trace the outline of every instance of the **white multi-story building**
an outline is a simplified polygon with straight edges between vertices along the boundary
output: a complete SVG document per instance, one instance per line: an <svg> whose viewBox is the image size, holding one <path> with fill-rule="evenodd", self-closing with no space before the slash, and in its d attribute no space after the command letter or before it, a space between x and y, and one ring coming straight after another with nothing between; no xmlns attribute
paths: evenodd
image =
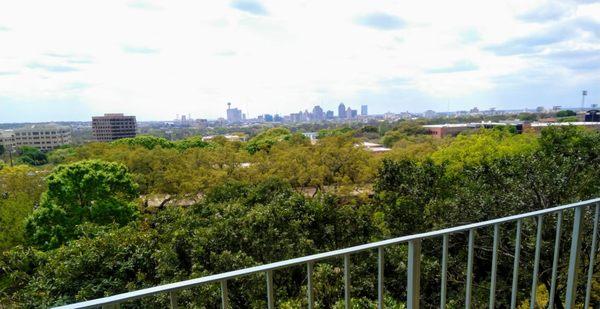
<svg viewBox="0 0 600 309"><path fill-rule="evenodd" d="M35 124L13 130L3 131L0 135L0 142L8 149L17 149L26 146L37 148L43 151L46 151L54 149L58 147L71 144L71 130L69 127L52 124Z"/></svg>

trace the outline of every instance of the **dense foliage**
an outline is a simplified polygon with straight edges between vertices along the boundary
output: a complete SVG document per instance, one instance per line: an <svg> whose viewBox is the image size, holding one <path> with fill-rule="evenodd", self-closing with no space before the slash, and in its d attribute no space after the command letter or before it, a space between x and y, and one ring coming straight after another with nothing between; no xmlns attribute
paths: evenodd
<svg viewBox="0 0 600 309"><path fill-rule="evenodd" d="M208 144L197 137L175 142L160 138L140 137L107 144L93 143L48 154L58 166L45 178L46 170L20 166L0 170L0 192L8 192L8 198L0 199L0 210L10 215L10 228L0 224L0 302L20 307L43 307L79 301L384 239L541 209L599 196L600 134L573 127L551 127L539 135L514 133L502 130L483 130L444 140L431 139L414 124L404 123L392 128L334 129L322 131L316 144L286 129L271 129L245 143L214 139ZM374 307L376 295L376 251L352 255L352 308ZM385 249L385 308L405 308L407 246L391 246ZM342 260L332 259L315 264L314 277L317 308L343 308ZM476 234L473 307L486 307L489 293L492 229L479 229ZM437 307L439 300L441 240L434 239L423 242L421 290L423 307ZM304 266L275 271L277 306L283 308L306 308L306 274ZM466 275L466 234L451 235L448 290L449 307L464 307L464 279ZM497 307L509 306L514 241L514 225L508 224L501 228ZM259 274L228 282L232 307L266 308L263 274ZM539 305L543 307L547 300L552 263L555 217L544 217L542 256L539 275ZM207 285L179 292L179 304L188 307L213 308L220 306L219 285ZM557 303L562 308L572 215L566 212L560 251ZM528 305L533 263L521 263L518 300L523 307ZM533 260L536 220L524 220L522 261ZM378 156L360 148L360 141L379 135L394 150ZM586 212L582 268L587 267L591 240L591 212ZM168 303L167 294L127 303L136 307L165 307ZM600 286L600 259L596 259L594 287ZM600 305L600 290L595 287L591 302ZM161 203L152 204L157 195Z"/></svg>
<svg viewBox="0 0 600 309"><path fill-rule="evenodd" d="M114 223L118 225L126 224L135 218L136 208L132 202L137 193L137 186L132 180L131 176L122 164L94 160L59 166L46 178L48 190L42 195L40 205L26 221L26 234L29 243L43 249L50 249L55 248L70 240L77 238L79 226L85 223L104 225Z"/></svg>
<svg viewBox="0 0 600 309"><path fill-rule="evenodd" d="M39 166L48 163L48 159L46 154L34 147L24 146L19 149L20 157L20 161L26 164L33 166Z"/></svg>
<svg viewBox="0 0 600 309"><path fill-rule="evenodd" d="M576 113L574 111L570 110L562 110L558 112L557 113L556 117L565 117L576 116Z"/></svg>

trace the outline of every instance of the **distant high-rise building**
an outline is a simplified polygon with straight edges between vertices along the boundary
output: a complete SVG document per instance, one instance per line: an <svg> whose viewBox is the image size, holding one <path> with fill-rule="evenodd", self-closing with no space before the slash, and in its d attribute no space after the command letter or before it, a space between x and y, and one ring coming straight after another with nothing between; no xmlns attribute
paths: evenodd
<svg viewBox="0 0 600 309"><path fill-rule="evenodd" d="M355 111L350 108L352 107L348 107L346 110L345 115L346 113L346 117L344 118L353 118L353 111Z"/></svg>
<svg viewBox="0 0 600 309"><path fill-rule="evenodd" d="M316 121L319 121L323 120L325 116L322 108L321 107L317 105L316 107L315 105L312 111L312 119Z"/></svg>
<svg viewBox="0 0 600 309"><path fill-rule="evenodd" d="M302 115L302 121L309 121L311 117L311 114L307 111L309 110L305 110L303 114Z"/></svg>
<svg viewBox="0 0 600 309"><path fill-rule="evenodd" d="M333 119L334 117L334 112L330 110L328 110L325 115L326 119Z"/></svg>
<svg viewBox="0 0 600 309"><path fill-rule="evenodd" d="M273 122L274 118L273 115L267 114L265 114L264 117L264 121L269 122Z"/></svg>
<svg viewBox="0 0 600 309"><path fill-rule="evenodd" d="M123 138L130 138L136 136L137 129L136 116L126 116L120 112L116 114L104 114L104 116L98 116L92 117L92 134L95 140L100 141L112 141Z"/></svg>
<svg viewBox="0 0 600 309"><path fill-rule="evenodd" d="M231 103L227 103L228 107L227 112L227 121L230 123L237 123L242 122L243 118L242 112L240 109L236 108L231 108Z"/></svg>
<svg viewBox="0 0 600 309"><path fill-rule="evenodd" d="M290 116L290 122L302 122L303 120L303 114L301 110L300 112L296 113L291 113Z"/></svg>
<svg viewBox="0 0 600 309"><path fill-rule="evenodd" d="M344 104L343 103L340 103L339 107L338 105L338 117L342 119L346 118L346 108Z"/></svg>
<svg viewBox="0 0 600 309"><path fill-rule="evenodd" d="M368 114L368 105L361 105L361 115L363 116L367 116Z"/></svg>
<svg viewBox="0 0 600 309"><path fill-rule="evenodd" d="M346 118L349 119L353 119L357 118L358 114L358 111L349 107L346 110Z"/></svg>

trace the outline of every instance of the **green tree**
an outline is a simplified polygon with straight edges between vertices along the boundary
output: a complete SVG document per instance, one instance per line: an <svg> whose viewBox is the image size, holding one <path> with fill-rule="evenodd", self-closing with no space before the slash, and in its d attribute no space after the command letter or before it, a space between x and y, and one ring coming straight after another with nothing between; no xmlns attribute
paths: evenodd
<svg viewBox="0 0 600 309"><path fill-rule="evenodd" d="M52 164L56 165L65 163L69 161L74 155L75 157L75 150L71 147L61 147L63 148L58 148L48 153L48 161Z"/></svg>
<svg viewBox="0 0 600 309"><path fill-rule="evenodd" d="M478 165L483 162L509 155L526 153L530 153L537 149L537 136L532 134L513 134L506 130L488 130L482 129L472 134L462 134L458 136L450 143L442 147L432 154L433 160L438 163L447 162L451 171L458 171L463 167L469 165Z"/></svg>
<svg viewBox="0 0 600 309"><path fill-rule="evenodd" d="M137 197L137 186L125 167L121 164L92 160L57 167L47 178L48 189L42 196L41 204L27 220L26 225L27 238L30 243L43 249L53 249L68 241L77 238L77 227L83 223L88 222L100 225L115 223L121 225L133 220L136 214L135 204L131 202Z"/></svg>
<svg viewBox="0 0 600 309"><path fill-rule="evenodd" d="M521 113L518 115L518 119L522 121L527 121L532 122L530 121L535 121L539 118L538 117L535 113Z"/></svg>
<svg viewBox="0 0 600 309"><path fill-rule="evenodd" d="M178 149L183 150L193 148L203 148L207 147L212 146L212 144L203 140L201 136L194 136L196 137L192 137L188 138L175 142L175 147Z"/></svg>
<svg viewBox="0 0 600 309"><path fill-rule="evenodd" d="M0 252L20 244L24 244L24 221L33 211L35 206L39 201L40 196L45 189L45 184L43 178L43 172L34 170L33 168L25 165L16 165L18 166L0 169Z"/></svg>
<svg viewBox="0 0 600 309"><path fill-rule="evenodd" d="M111 143L117 145L140 146L149 149L153 149L158 146L165 148L174 148L176 144L164 138L147 135L140 135L142 136L137 136L133 138L126 138L117 140Z"/></svg>
<svg viewBox="0 0 600 309"><path fill-rule="evenodd" d="M556 116L559 117L565 117L576 116L576 113L574 111L570 110L562 110L558 112L557 112Z"/></svg>
<svg viewBox="0 0 600 309"><path fill-rule="evenodd" d="M33 166L38 166L43 165L48 163L47 155L38 149L33 147L26 146L19 148L20 155L19 160L24 163Z"/></svg>
<svg viewBox="0 0 600 309"><path fill-rule="evenodd" d="M259 134L251 139L246 146L249 153L253 154L259 151L264 151L268 152L271 148L271 147L277 143L290 138L292 134L289 129L285 128L277 127L279 128L272 128Z"/></svg>

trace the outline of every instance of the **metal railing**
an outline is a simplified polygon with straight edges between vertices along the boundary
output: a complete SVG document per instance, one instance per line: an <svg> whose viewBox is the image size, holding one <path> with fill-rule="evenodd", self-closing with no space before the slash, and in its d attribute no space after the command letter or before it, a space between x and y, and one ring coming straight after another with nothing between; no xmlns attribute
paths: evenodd
<svg viewBox="0 0 600 309"><path fill-rule="evenodd" d="M551 286L548 308L554 308L554 297L557 287L557 273L561 231L565 210L574 211L568 267L565 308L574 308L577 290L583 224L585 207L595 206L593 218L593 233L585 289L584 308L589 308L595 257L597 253L598 232L600 208L600 198L585 201L497 219L381 241L249 268L193 279L82 302L63 306L56 308L92 308L101 307L105 308L132 300L161 293L169 293L171 309L177 307L177 291L211 283L220 283L222 308L230 308L227 284L229 280L264 272L266 281L266 298L269 309L275 308L275 298L273 282L273 271L304 264L307 270L307 298L308 308L314 308L313 268L315 263L327 259L343 257L343 275L345 308L349 308L351 296L351 279L350 273L351 255L369 250L377 249L378 254L377 291L378 308L383 308L384 297L384 248L393 245L408 243L407 295L406 308L419 308L420 298L420 279L421 245L422 240L437 237L442 237L441 285L440 290L440 307L445 309L447 293L447 274L449 235L468 231L467 276L465 286L465 308L472 308L472 300L474 242L477 229L494 226L489 302L489 308L495 308L498 252L500 237L500 225L516 221L515 244L511 300L511 308L517 308L517 290L519 271L523 220L535 217L537 227L531 293L530 308L535 308L542 237L543 220L545 216L556 214L556 221Z"/></svg>

